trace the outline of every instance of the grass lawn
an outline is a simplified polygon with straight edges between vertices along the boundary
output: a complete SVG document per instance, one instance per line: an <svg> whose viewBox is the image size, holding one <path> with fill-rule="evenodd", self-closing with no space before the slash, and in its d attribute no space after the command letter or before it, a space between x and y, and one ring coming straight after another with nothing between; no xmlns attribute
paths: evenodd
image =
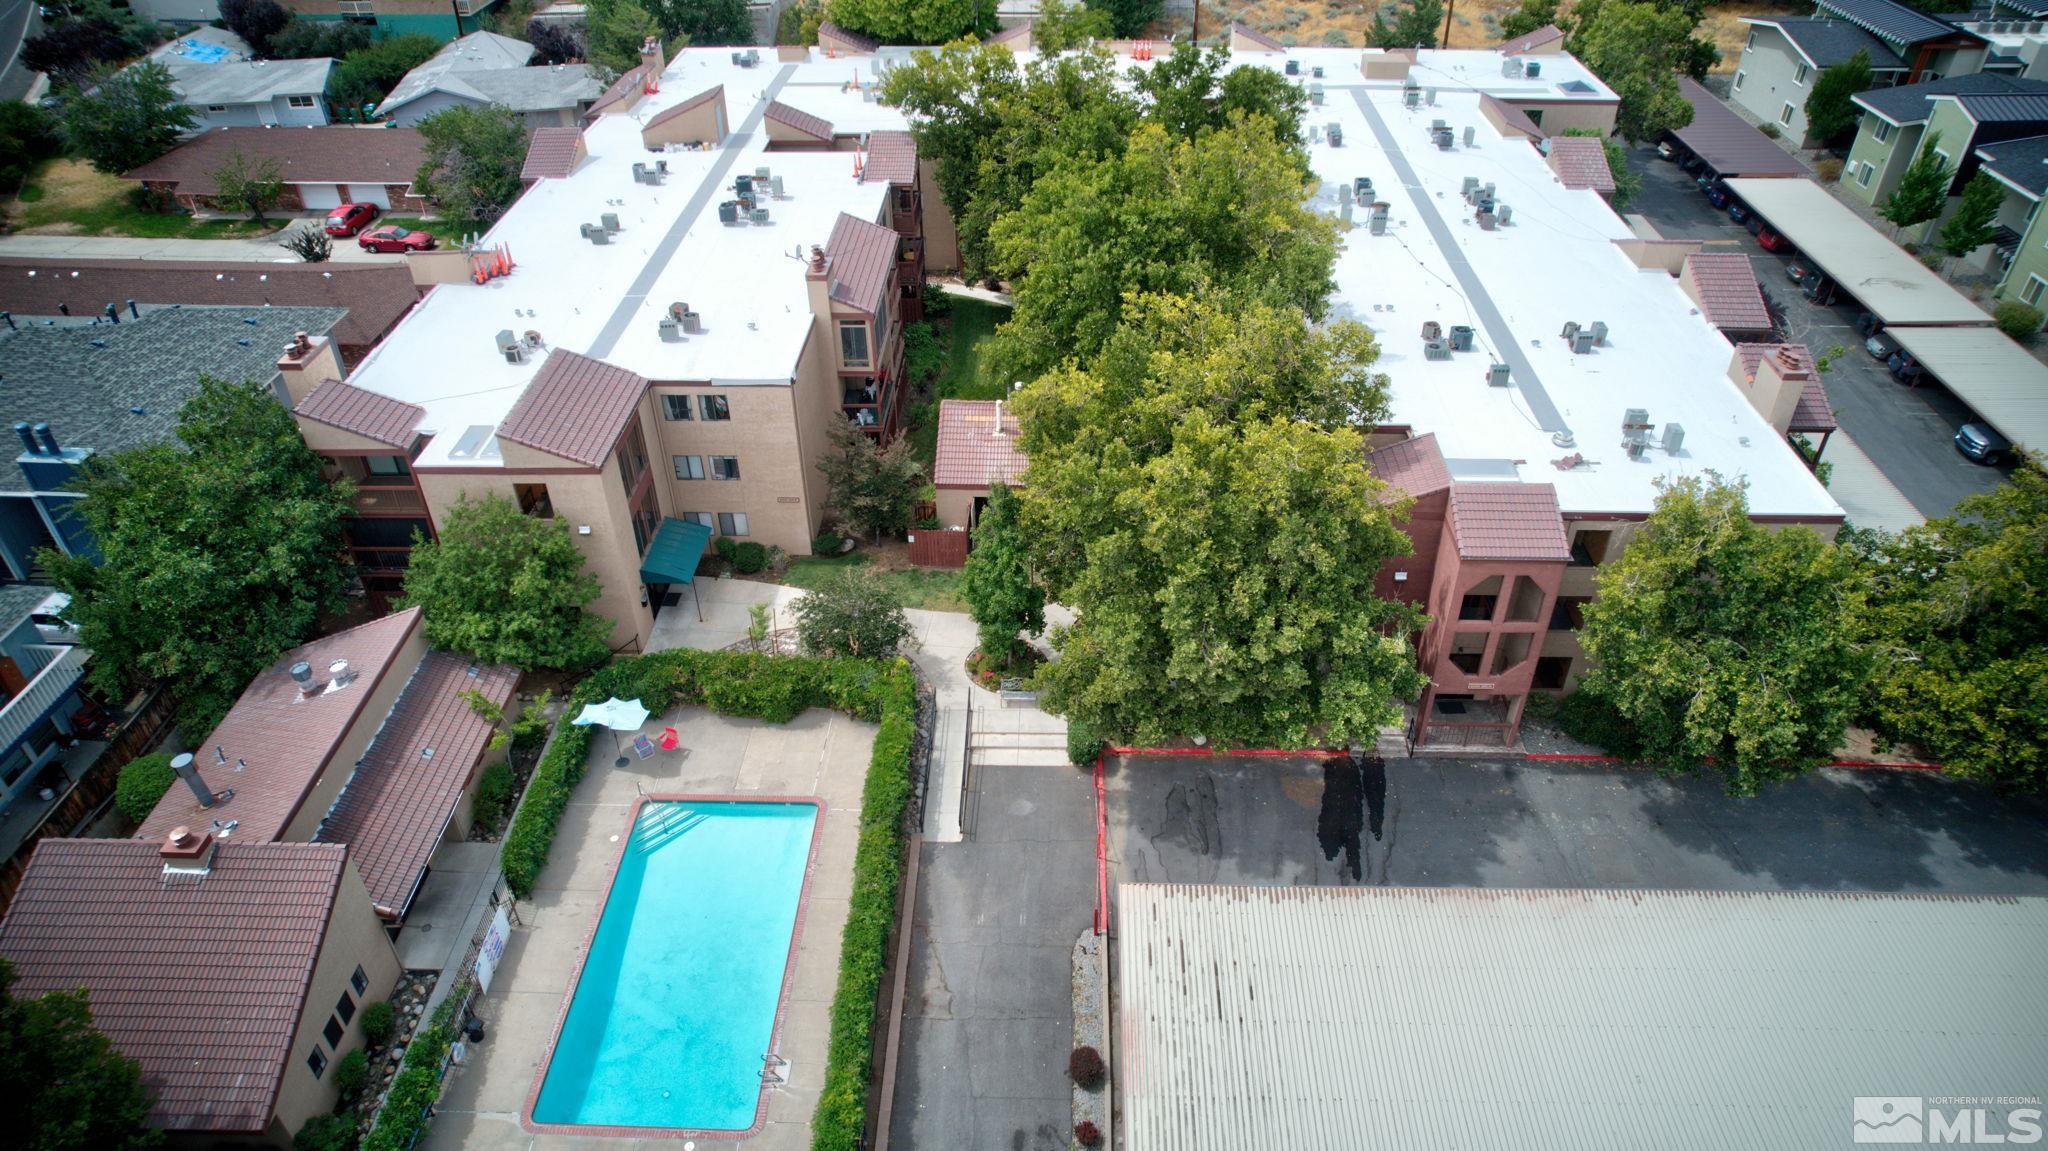
<svg viewBox="0 0 2048 1151"><path fill-rule="evenodd" d="M950 342L947 362L935 384L935 394L941 398L986 399L1001 398L1007 389L1001 383L989 387L978 380L979 346L1010 314L1010 308L971 298L952 296L950 316Z"/></svg>
<svg viewBox="0 0 2048 1151"><path fill-rule="evenodd" d="M18 232L27 233L205 239L261 237L277 231L291 222L288 218L274 218L262 224L240 219L196 219L188 215L147 213L136 207L128 196L134 184L96 171L82 160L60 159L49 162L26 183L10 212Z"/></svg>
<svg viewBox="0 0 2048 1151"><path fill-rule="evenodd" d="M883 580L904 607L941 611L964 612L968 608L961 589L961 574L958 570L902 569L882 571ZM799 557L792 560L782 582L789 586L807 588L814 587L821 577L834 570L869 565L874 557L863 550L841 557Z"/></svg>

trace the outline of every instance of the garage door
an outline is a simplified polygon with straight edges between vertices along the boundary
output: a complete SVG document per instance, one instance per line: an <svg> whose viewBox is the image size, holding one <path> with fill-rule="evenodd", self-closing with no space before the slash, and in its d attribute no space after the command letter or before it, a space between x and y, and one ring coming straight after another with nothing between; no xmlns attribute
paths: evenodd
<svg viewBox="0 0 2048 1151"><path fill-rule="evenodd" d="M298 186L303 205L310 210L319 210L330 209L343 203L339 186L330 184L302 184Z"/></svg>
<svg viewBox="0 0 2048 1151"><path fill-rule="evenodd" d="M350 202L373 204L380 208L389 208L390 204L385 186L381 184L349 184L346 189Z"/></svg>

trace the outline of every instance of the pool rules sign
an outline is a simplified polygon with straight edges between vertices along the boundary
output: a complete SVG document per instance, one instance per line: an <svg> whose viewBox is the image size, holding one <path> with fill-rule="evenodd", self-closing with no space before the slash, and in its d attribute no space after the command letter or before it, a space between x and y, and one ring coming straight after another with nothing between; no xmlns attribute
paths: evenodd
<svg viewBox="0 0 2048 1151"><path fill-rule="evenodd" d="M495 969L507 943L510 925L507 907L501 903L496 909L492 922L485 936L475 964L475 972L479 991L488 992Z"/></svg>

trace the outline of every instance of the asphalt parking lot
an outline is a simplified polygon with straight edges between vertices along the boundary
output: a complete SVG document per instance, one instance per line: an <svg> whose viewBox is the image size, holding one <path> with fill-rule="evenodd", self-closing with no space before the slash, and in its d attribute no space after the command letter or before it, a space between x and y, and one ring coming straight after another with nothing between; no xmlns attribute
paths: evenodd
<svg viewBox="0 0 2048 1151"><path fill-rule="evenodd" d="M1114 881L1279 885L1347 885L1861 891L2048 895L2048 844L2040 838L2048 801L2004 797L1986 788L1916 771L1826 769L1767 788L1755 798L1730 798L1714 778L1667 778L1651 770L1433 759L1329 767L1317 759L1219 758L1125 760L1109 774L1109 842Z"/></svg>
<svg viewBox="0 0 2048 1151"><path fill-rule="evenodd" d="M1642 175L1642 192L1628 210L1645 216L1668 239L1702 239L1748 254L1775 313L1782 314L1786 341L1806 344L1816 355L1826 355L1837 345L1845 350L1822 380L1841 426L1925 517L1945 516L1965 496L1995 488L2004 478L2003 470L1971 463L1951 443L1955 430L1974 417L1954 395L1935 383L1909 388L1896 383L1881 363L1864 352L1854 323L1861 307L1846 298L1830 307L1816 306L1800 294L1784 270L1792 254L1766 252L1744 228L1708 202L1689 175L1644 145L1629 149L1630 167Z"/></svg>

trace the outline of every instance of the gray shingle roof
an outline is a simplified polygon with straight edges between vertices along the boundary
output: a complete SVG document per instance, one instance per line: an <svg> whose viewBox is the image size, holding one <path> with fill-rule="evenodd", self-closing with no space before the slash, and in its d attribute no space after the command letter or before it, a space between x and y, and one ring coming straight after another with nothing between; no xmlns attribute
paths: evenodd
<svg viewBox="0 0 2048 1151"><path fill-rule="evenodd" d="M523 68L532 57L532 45L527 42L489 32L479 31L449 42L431 57L407 73L392 90L379 107L380 114L416 99L436 89L442 79L451 73Z"/></svg>
<svg viewBox="0 0 2048 1151"><path fill-rule="evenodd" d="M1909 45L1961 35L1955 27L1917 10L1889 0L1819 0L1820 11L1833 13L1887 39Z"/></svg>
<svg viewBox="0 0 2048 1151"><path fill-rule="evenodd" d="M200 106L212 104L229 105L267 102L279 96L323 94L336 61L331 58L315 58L210 64L188 63L170 65L174 86L186 104Z"/></svg>
<svg viewBox="0 0 2048 1151"><path fill-rule="evenodd" d="M58 589L50 586L35 584L0 584L0 629L10 628L24 618L45 600L56 593Z"/></svg>
<svg viewBox="0 0 2048 1151"><path fill-rule="evenodd" d="M1776 26L1817 67L1823 69L1847 62L1859 51L1867 52L1873 70L1904 70L1906 65L1902 58L1884 41L1858 25L1844 21L1821 19L1789 19L1756 22L1768 26Z"/></svg>
<svg viewBox="0 0 2048 1151"><path fill-rule="evenodd" d="M1955 96L1962 100L1967 111L1976 119L2009 119L2016 107L2009 105L2001 109L2007 115L1995 116L1988 114L1993 107L1981 102L1992 97L2021 97L2038 112L2048 113L2048 103L2039 99L2048 95L2048 83L1984 73L1978 73L1915 84L1869 90L1854 97L1855 102L1895 123L1906 124L1924 122L1931 112L1932 98L1938 96Z"/></svg>
<svg viewBox="0 0 2048 1151"><path fill-rule="evenodd" d="M1985 168L2000 178L2037 196L2048 194L2048 134L2005 141L1979 147L1976 151Z"/></svg>
<svg viewBox="0 0 2048 1151"><path fill-rule="evenodd" d="M62 446L90 449L99 455L173 438L178 407L198 392L200 375L268 383L277 376L276 362L297 330L324 336L347 314L343 309L302 307L187 307L158 310L117 325L27 326L14 333L0 332L0 423L48 421ZM0 491L31 491L10 450L0 465Z"/></svg>

